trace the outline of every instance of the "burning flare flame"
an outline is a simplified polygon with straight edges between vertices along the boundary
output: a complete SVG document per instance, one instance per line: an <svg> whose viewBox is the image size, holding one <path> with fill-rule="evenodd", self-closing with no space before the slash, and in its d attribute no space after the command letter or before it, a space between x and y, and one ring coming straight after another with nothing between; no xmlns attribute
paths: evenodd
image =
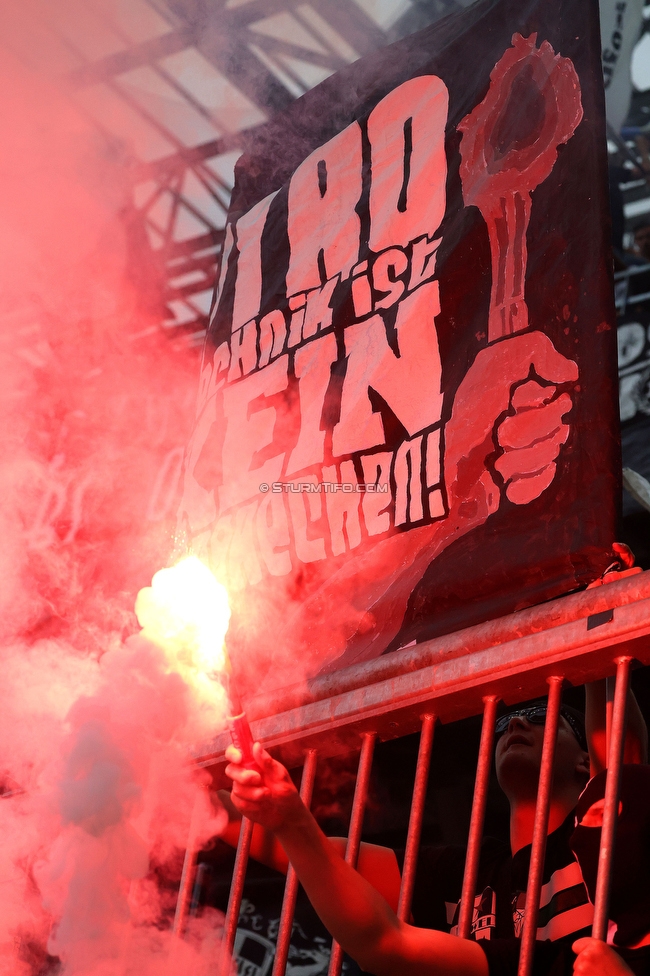
<svg viewBox="0 0 650 976"><path fill-rule="evenodd" d="M230 609L227 591L203 562L194 556L188 556L171 567L160 570L153 577L151 586L139 590L135 605L135 611L144 637L163 649L171 669L176 671L206 699L215 703L222 703L224 693L218 678L228 667L224 642L230 619Z"/></svg>

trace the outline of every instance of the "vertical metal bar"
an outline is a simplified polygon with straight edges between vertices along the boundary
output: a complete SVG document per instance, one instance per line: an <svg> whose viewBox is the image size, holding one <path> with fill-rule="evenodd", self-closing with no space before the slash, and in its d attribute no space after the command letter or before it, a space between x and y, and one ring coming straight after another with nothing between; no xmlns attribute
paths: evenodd
<svg viewBox="0 0 650 976"><path fill-rule="evenodd" d="M521 943L518 976L531 976L537 930L537 926L550 808L554 760L560 715L561 693L563 676L553 676L548 678L549 689L547 713L544 732L538 791L535 813L526 899L525 915Z"/></svg>
<svg viewBox="0 0 650 976"><path fill-rule="evenodd" d="M613 855L620 789L621 770L624 757L626 712L630 679L631 657L621 657L616 660L616 682L611 723L611 735L607 758L608 762L598 867L598 872L594 906L594 917L592 931L592 937L605 942L607 934L609 898Z"/></svg>
<svg viewBox="0 0 650 976"><path fill-rule="evenodd" d="M606 768L609 764L609 755L611 734L612 714L615 690L615 680L613 676L610 676L605 679L606 691L605 699L606 719L605 754L605 762Z"/></svg>
<svg viewBox="0 0 650 976"><path fill-rule="evenodd" d="M203 800L202 787L199 787L193 805L183 866L172 931L175 936L181 937L187 916L192 890L195 870L196 842L200 812Z"/></svg>
<svg viewBox="0 0 650 976"><path fill-rule="evenodd" d="M195 877L188 914L191 916L196 914L198 910L201 896L201 892L208 867L206 863L202 862L196 867Z"/></svg>
<svg viewBox="0 0 650 976"><path fill-rule="evenodd" d="M289 864L284 894L276 945L272 976L284 976L290 945L299 882L293 867ZM315 749L309 749L306 754L303 769L300 788L300 795L306 806L310 806L314 784L317 762L317 753Z"/></svg>
<svg viewBox="0 0 650 976"><path fill-rule="evenodd" d="M352 808L345 858L346 862L353 867L357 865L365 809L369 787L372 762L376 737L376 733L363 733L362 738L362 744ZM343 952L339 944L333 941L332 945L328 976L340 976L343 958Z"/></svg>
<svg viewBox="0 0 650 976"><path fill-rule="evenodd" d="M462 889L458 927L458 936L466 939L470 937L483 830L487 800L491 767L497 706L499 700L497 696L487 696L483 699L484 709L474 792Z"/></svg>
<svg viewBox="0 0 650 976"><path fill-rule="evenodd" d="M422 725L409 821L397 913L398 918L402 921L408 921L410 914L425 803L436 716L432 712L422 716Z"/></svg>
<svg viewBox="0 0 650 976"><path fill-rule="evenodd" d="M224 930L222 946L221 971L222 976L227 976L230 972L232 961L232 956L243 892L254 823L246 817L242 818L239 838L235 860L227 910L224 925Z"/></svg>

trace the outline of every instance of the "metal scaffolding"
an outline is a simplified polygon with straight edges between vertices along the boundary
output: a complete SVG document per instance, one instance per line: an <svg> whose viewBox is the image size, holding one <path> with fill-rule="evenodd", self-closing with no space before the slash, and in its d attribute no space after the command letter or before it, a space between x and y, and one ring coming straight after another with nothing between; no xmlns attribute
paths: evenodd
<svg viewBox="0 0 650 976"><path fill-rule="evenodd" d="M65 83L71 99L90 124L104 137L106 153L125 162L133 195L129 227L140 226L140 246L146 246L163 285L162 325L171 334L182 332L191 345L203 340L232 185L234 164L239 154L242 137L334 72L364 55L430 23L442 15L467 4L456 0L325 0L316 5L298 0L59 0L26 0L21 17L1 11L2 42L30 68Z"/></svg>

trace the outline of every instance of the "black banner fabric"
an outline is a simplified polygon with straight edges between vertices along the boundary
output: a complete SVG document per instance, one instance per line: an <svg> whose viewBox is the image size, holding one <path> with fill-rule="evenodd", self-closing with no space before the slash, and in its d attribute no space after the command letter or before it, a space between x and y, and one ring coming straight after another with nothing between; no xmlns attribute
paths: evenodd
<svg viewBox="0 0 650 976"><path fill-rule="evenodd" d="M610 266L604 119L597 4L588 0L486 0L333 75L259 132L239 161L204 365L197 423L187 459L181 516L196 552L204 553L232 596L231 639L237 661L258 680L273 663L298 662L309 672L336 668L551 598L590 582L605 570L615 533L620 464L617 428L615 329Z"/></svg>

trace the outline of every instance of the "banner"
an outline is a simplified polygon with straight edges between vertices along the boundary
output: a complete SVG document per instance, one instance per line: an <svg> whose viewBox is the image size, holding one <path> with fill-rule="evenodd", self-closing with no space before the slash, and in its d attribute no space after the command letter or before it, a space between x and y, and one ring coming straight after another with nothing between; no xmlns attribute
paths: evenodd
<svg viewBox="0 0 650 976"><path fill-rule="evenodd" d="M205 555L232 595L234 657L259 680L267 669L289 662L310 672L336 668L556 596L594 580L611 561L620 473L616 407L615 319L612 299L602 81L597 4L583 0L487 0L346 68L311 91L259 133L239 161L203 368L197 423L187 456L181 523L195 550Z"/></svg>

